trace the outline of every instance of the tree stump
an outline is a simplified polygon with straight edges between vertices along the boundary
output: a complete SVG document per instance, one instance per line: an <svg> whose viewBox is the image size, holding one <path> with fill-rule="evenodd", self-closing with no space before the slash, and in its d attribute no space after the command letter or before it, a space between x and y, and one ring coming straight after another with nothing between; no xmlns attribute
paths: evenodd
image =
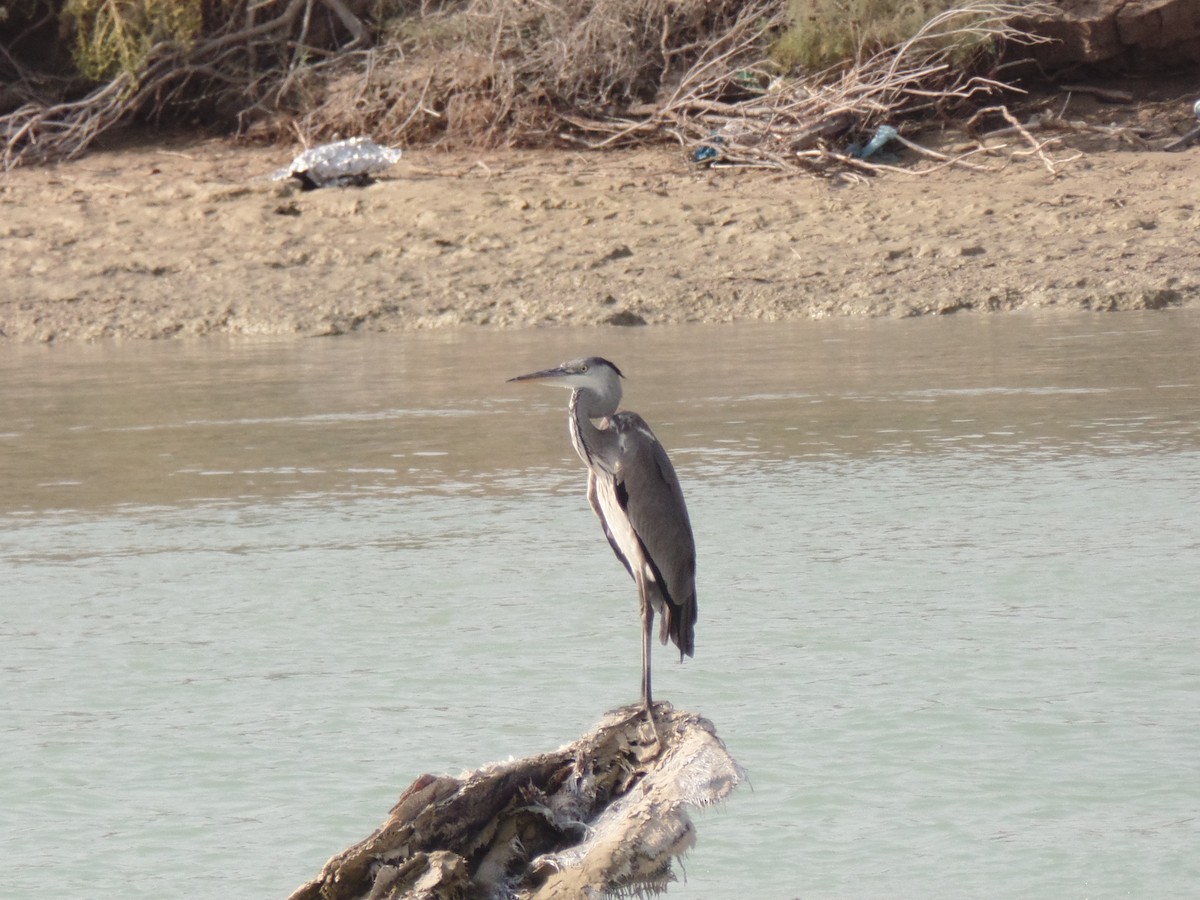
<svg viewBox="0 0 1200 900"><path fill-rule="evenodd" d="M662 892L675 878L671 862L693 846L697 835L688 811L722 801L746 776L707 720L662 702L654 705L660 744L656 742L641 705L610 711L595 728L557 751L490 765L458 776L422 774L401 796L384 823L369 837L329 859L317 877L294 892L290 900L447 900L468 897L512 897L526 900Z"/></svg>

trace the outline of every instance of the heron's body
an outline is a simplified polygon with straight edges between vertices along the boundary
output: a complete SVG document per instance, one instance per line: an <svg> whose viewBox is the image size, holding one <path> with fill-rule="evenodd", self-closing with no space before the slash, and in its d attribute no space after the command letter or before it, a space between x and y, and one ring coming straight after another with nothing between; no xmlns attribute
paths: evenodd
<svg viewBox="0 0 1200 900"><path fill-rule="evenodd" d="M595 356L511 380L541 379L573 389L568 408L572 443L588 470L587 495L593 510L600 520L611 547L638 587L643 623L642 701L651 707L650 648L654 614L661 615L660 641L674 641L682 657L694 655L694 627L697 614L694 540L682 491L668 455L642 417L630 411L617 411L621 396L620 371L609 361Z"/></svg>

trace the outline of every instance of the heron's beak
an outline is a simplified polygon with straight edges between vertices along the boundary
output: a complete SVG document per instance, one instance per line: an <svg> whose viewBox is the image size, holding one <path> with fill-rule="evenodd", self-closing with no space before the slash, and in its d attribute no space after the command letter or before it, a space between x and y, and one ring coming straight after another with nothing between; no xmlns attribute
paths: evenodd
<svg viewBox="0 0 1200 900"><path fill-rule="evenodd" d="M507 379L508 383L525 381L540 380L551 378L560 377L570 374L563 366L531 373Z"/></svg>

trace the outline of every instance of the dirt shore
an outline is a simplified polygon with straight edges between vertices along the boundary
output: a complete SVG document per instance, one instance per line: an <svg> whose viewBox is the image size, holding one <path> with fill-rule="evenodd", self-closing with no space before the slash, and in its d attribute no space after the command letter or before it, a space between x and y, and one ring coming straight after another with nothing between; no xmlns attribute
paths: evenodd
<svg viewBox="0 0 1200 900"><path fill-rule="evenodd" d="M1086 155L1054 176L1031 158L987 174L948 169L920 177L896 175L841 187L800 175L696 168L674 149L599 154L508 152L450 156L412 151L376 185L306 191L265 177L292 157L289 150L240 147L217 139L108 150L57 167L17 169L0 184L0 335L11 341L43 342L234 334L311 335L466 326L512 327L790 319L844 315L906 316L1046 307L1105 311L1200 304L1200 218L1195 197L1200 178L1200 147L1180 153L1110 151Z"/></svg>

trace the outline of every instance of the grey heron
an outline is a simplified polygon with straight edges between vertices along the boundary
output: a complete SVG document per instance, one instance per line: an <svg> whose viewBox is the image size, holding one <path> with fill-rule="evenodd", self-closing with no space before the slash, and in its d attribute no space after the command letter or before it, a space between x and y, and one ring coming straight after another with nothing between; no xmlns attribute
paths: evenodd
<svg viewBox="0 0 1200 900"><path fill-rule="evenodd" d="M680 484L668 455L643 418L632 411L617 411L622 396L621 371L611 362L598 356L566 362L556 367L508 379L513 382L538 380L573 390L568 405L570 435L574 448L588 469L587 496L613 550L638 586L642 623L642 671L641 700L654 727L651 681L651 642L655 612L661 616L659 639L665 645L669 638L678 648L681 656L694 656L694 627L697 616L694 537Z"/></svg>

